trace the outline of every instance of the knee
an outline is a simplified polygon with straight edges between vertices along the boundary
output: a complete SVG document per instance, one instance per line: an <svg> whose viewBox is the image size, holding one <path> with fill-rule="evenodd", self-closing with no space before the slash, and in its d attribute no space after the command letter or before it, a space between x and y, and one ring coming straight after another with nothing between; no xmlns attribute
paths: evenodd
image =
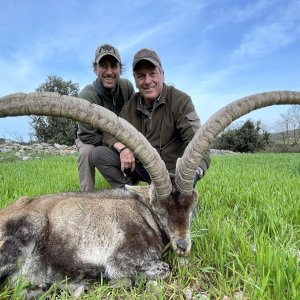
<svg viewBox="0 0 300 300"><path fill-rule="evenodd" d="M95 148L95 146L90 144L84 144L82 142L79 148L78 146L79 156L83 158L86 157L91 157L92 153L92 152Z"/></svg>
<svg viewBox="0 0 300 300"><path fill-rule="evenodd" d="M93 161L94 165L97 165L103 161L104 154L106 151L105 147L106 148L108 147L101 146L97 146L99 147L95 147L92 151L91 153L92 163Z"/></svg>
<svg viewBox="0 0 300 300"><path fill-rule="evenodd" d="M94 148L92 152L92 161L95 166L99 169L110 166L111 167L120 164L120 160L119 155L116 151L106 146L99 146L95 148Z"/></svg>

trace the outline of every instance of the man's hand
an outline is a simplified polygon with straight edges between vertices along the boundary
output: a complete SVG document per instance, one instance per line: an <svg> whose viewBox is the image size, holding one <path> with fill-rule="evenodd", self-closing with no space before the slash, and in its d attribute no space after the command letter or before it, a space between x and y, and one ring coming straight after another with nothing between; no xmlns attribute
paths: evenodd
<svg viewBox="0 0 300 300"><path fill-rule="evenodd" d="M130 169L132 173L135 169L136 164L135 159L134 153L128 148L121 143L120 142L116 143L112 146L120 153L121 171L123 172L127 169Z"/></svg>
<svg viewBox="0 0 300 300"><path fill-rule="evenodd" d="M121 171L124 172L125 169L130 169L132 173L135 169L135 157L132 151L129 148L125 148L120 154L121 167Z"/></svg>

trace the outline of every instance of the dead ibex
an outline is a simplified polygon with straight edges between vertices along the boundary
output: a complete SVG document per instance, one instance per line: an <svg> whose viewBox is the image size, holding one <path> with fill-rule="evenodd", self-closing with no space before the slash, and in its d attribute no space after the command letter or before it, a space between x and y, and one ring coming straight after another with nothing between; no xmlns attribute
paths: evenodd
<svg viewBox="0 0 300 300"><path fill-rule="evenodd" d="M168 276L169 266L160 260L161 253L166 244L170 241L173 249L180 255L189 254L191 247L189 227L191 213L197 202L197 195L193 187L193 179L200 161L214 139L221 132L233 121L252 110L276 104L300 104L300 92L279 91L253 95L232 103L213 115L199 130L188 146L182 158L178 161L175 175L170 175L156 150L149 144L143 136L124 120L107 110L81 99L50 93L15 94L0 98L0 117L23 115L40 115L63 116L91 125L113 135L132 150L148 171L152 180L150 187L127 187L131 191L115 190L89 194L79 193L69 193L32 198L22 197L12 205L0 211L0 280L9 277L14 279L19 275L39 287L67 277L76 284L81 284L84 279L97 279L100 273L110 279L116 279L122 277L133 278L138 275L143 275L149 278Z"/></svg>

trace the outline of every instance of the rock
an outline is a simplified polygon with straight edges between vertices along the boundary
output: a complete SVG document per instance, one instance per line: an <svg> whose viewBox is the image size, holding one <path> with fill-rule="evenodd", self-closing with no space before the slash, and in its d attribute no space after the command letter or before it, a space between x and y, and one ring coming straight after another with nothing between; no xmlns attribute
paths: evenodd
<svg viewBox="0 0 300 300"><path fill-rule="evenodd" d="M37 143L24 145L10 140L5 140L3 144L0 144L0 156L2 152L3 153L14 153L16 157L22 160L28 160L34 158L40 158L40 156L34 155L32 157L31 153L39 154L44 154L65 155L63 156L69 155L73 155L78 153L77 149L75 145L71 146L55 144L53 145L45 143Z"/></svg>
<svg viewBox="0 0 300 300"><path fill-rule="evenodd" d="M17 157L24 160L28 159L28 152L31 152L41 154L46 154L69 155L73 155L78 153L77 149L75 145L72 146L62 145L55 143L54 145L45 143L40 143L26 144L26 145L11 141L12 140L5 140L3 144L0 144L0 153L14 152ZM210 149L210 153L213 155L235 155L239 153L226 150ZM26 159L22 158L26 156Z"/></svg>
<svg viewBox="0 0 300 300"><path fill-rule="evenodd" d="M210 149L210 154L213 155L235 155L240 154L239 152L235 152L227 150L214 149Z"/></svg>

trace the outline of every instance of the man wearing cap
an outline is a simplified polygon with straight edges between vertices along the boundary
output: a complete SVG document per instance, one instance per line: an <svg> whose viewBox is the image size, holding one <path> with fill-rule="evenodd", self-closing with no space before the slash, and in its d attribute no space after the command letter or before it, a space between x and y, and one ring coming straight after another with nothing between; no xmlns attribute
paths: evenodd
<svg viewBox="0 0 300 300"><path fill-rule="evenodd" d="M132 84L129 80L120 78L122 71L122 65L119 51L113 46L109 44L105 44L97 47L95 54L95 58L93 62L93 68L97 78L92 84L88 85L79 93L79 97L88 100L89 102L103 106L117 114L119 113L124 105L134 93L134 88ZM92 160L92 152L94 148L102 145L102 132L87 124L79 123L78 125L76 145L79 152L78 163L78 169L80 188L82 192L93 192L95 189L95 167Z"/></svg>
<svg viewBox="0 0 300 300"><path fill-rule="evenodd" d="M170 173L175 173L176 163L177 159L181 157L186 147L200 126L200 121L190 97L186 94L172 86L166 85L164 81L164 73L159 56L152 50L146 49L142 49L135 54L133 62L133 73L136 85L139 90L124 106L120 112L119 116L125 119L129 122L147 138L151 145L156 148ZM107 180L113 188L122 188L126 184L135 184L139 181L150 182L149 175L140 162L135 159L133 152L124 145L111 136L104 134L104 140L108 147L100 147L94 150L92 158L95 165L101 173ZM204 175L210 164L210 158L208 153L202 160L198 169L194 184Z"/></svg>

